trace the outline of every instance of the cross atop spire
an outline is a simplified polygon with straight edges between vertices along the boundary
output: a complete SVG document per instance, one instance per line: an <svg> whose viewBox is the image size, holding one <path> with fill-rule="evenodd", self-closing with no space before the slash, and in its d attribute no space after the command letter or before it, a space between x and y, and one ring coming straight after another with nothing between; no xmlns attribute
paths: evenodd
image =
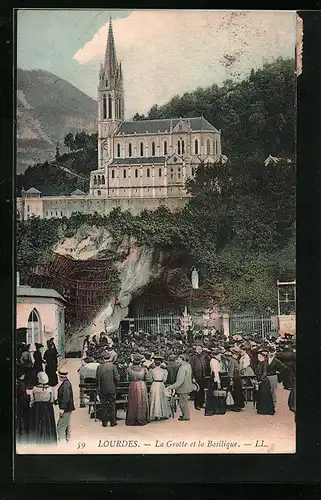
<svg viewBox="0 0 321 500"><path fill-rule="evenodd" d="M107 42L105 56L105 68L108 73L108 77L113 77L115 75L117 68L117 62L115 46L113 31L112 24L112 20L110 16Z"/></svg>

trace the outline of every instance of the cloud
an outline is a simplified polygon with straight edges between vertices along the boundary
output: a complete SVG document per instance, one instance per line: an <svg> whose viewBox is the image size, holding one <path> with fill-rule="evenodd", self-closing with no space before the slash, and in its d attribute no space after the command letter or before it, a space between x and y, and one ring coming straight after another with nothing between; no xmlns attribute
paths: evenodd
<svg viewBox="0 0 321 500"><path fill-rule="evenodd" d="M228 78L238 79L246 76L252 68L256 69L265 62L280 57L294 57L296 37L296 12L284 11L232 11L162 10L146 11L131 11L128 17L114 20L113 25L118 60L122 61L124 77L126 112L127 119L137 112L145 112L154 104L163 105L175 95L192 91L197 88L221 83ZM108 22L83 47L79 49L73 57L80 65L97 64L97 75L93 75L93 86L97 87L98 77L98 66L104 57L108 26Z"/></svg>

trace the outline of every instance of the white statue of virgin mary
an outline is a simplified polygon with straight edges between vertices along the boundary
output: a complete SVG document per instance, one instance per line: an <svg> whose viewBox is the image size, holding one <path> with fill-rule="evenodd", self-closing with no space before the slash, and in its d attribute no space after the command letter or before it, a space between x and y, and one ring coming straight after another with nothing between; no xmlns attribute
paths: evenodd
<svg viewBox="0 0 321 500"><path fill-rule="evenodd" d="M194 267L193 267L191 276L191 280L193 289L198 289L199 287L199 275L198 270Z"/></svg>

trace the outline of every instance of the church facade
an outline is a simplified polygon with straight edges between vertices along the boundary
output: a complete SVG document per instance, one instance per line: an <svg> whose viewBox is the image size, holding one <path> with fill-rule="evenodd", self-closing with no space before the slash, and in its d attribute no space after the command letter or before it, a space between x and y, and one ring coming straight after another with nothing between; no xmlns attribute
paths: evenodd
<svg viewBox="0 0 321 500"><path fill-rule="evenodd" d="M132 121L124 120L125 105L122 66L117 60L112 25L110 21L104 62L100 67L98 90L98 169L91 172L90 183L90 195L108 198L153 198L182 197L187 196L184 188L186 179L194 176L197 167L201 161L212 162L217 161L221 156L221 131L217 129L203 117Z"/></svg>

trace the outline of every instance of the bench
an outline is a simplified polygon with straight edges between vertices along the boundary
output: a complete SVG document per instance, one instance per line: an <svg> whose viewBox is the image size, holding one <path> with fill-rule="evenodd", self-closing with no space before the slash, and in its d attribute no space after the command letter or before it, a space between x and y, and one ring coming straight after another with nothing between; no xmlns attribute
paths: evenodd
<svg viewBox="0 0 321 500"><path fill-rule="evenodd" d="M97 386L95 382L90 383L80 383L79 385L80 393L83 394L83 398L81 402L81 407L85 407L88 406L88 413L90 414L93 407L95 422L97 419L97 410L101 405L100 401L97 400L98 393ZM116 409L122 408L126 413L127 408L129 387L131 382L127 381L123 381L118 384L116 391ZM149 393L151 384L150 381L146 383L148 393ZM84 396L86 393L90 398L85 402Z"/></svg>

